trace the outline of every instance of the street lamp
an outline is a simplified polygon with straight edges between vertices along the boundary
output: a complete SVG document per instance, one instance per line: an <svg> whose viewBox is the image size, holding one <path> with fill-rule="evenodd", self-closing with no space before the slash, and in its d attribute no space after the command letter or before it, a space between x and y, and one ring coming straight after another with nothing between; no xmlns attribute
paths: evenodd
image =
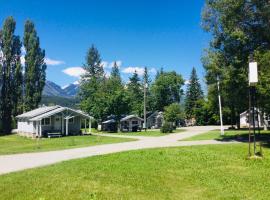
<svg viewBox="0 0 270 200"><path fill-rule="evenodd" d="M219 106L220 122L220 133L222 137L224 134L223 120L222 111L221 95L220 94L220 83L219 76L217 76L217 80L218 96Z"/></svg>

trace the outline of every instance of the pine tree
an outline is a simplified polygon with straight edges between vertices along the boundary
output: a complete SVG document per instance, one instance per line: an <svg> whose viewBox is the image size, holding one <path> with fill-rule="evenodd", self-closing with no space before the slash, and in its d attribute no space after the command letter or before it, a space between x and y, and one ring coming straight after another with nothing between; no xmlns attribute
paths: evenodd
<svg viewBox="0 0 270 200"><path fill-rule="evenodd" d="M41 100L43 88L44 88L46 79L46 69L47 67L44 60L45 56L45 50L41 49L40 46L39 38L37 35L34 24L29 20L27 20L24 27L25 28L24 33L24 46L26 51L25 60L25 110L27 111L33 109L37 107Z"/></svg>
<svg viewBox="0 0 270 200"><path fill-rule="evenodd" d="M129 82L127 86L127 89L130 100L130 105L132 112L133 113L138 115L141 116L143 112L143 87L141 83L141 81L139 77L137 72L135 71L133 75L129 78Z"/></svg>
<svg viewBox="0 0 270 200"><path fill-rule="evenodd" d="M80 105L83 110L92 115L97 119L101 119L105 116L107 112L108 111L103 108L107 107L106 94L105 88L106 86L106 81L102 64L101 63L101 58L97 48L93 45L92 45L87 52L86 58L86 62L84 65L85 74L82 77L82 81L79 95L81 100L81 104Z"/></svg>
<svg viewBox="0 0 270 200"><path fill-rule="evenodd" d="M195 116L195 111L198 107L199 106L198 101L202 99L203 99L203 93L195 68L193 68L191 74L189 82L186 93L185 106L185 111L188 118L196 117Z"/></svg>
<svg viewBox="0 0 270 200"><path fill-rule="evenodd" d="M129 104L129 100L128 96L121 79L119 68L116 62L114 62L114 65L111 72L110 76L106 82L106 93L107 99L108 105L107 103L108 108L106 110L108 111L107 115L115 115L118 122L123 114L128 114L130 110Z"/></svg>
<svg viewBox="0 0 270 200"><path fill-rule="evenodd" d="M116 62L114 62L114 64L112 68L111 75L110 73L110 78L114 79L120 83L121 83L121 78L120 74L119 67L118 67Z"/></svg>
<svg viewBox="0 0 270 200"><path fill-rule="evenodd" d="M21 45L19 37L14 35L16 23L13 17L8 17L4 23L3 29L1 32L0 46L0 50L2 55L1 62L1 85L0 83L1 89L1 112L2 132L6 134L10 133L12 128L12 114L13 108L17 106L18 100L20 98L15 95L21 94L21 81L20 77L21 73L20 56L20 51ZM19 86L17 88L13 86Z"/></svg>
<svg viewBox="0 0 270 200"><path fill-rule="evenodd" d="M86 62L84 66L85 71L86 71L85 75L82 76L85 78L96 79L100 79L104 77L104 71L103 67L101 63L101 60L100 55L97 48L93 45L89 49L87 53L86 60Z"/></svg>

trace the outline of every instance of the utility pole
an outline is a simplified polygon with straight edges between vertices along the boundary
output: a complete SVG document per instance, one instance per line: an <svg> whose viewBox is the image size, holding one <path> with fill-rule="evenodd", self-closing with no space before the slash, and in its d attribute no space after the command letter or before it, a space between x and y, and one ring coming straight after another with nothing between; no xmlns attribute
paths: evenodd
<svg viewBox="0 0 270 200"><path fill-rule="evenodd" d="M147 84L145 79L144 82L144 122L143 127L145 130L146 132L147 128L146 121L147 120L146 117L146 111L147 113L146 108L146 94Z"/></svg>
<svg viewBox="0 0 270 200"><path fill-rule="evenodd" d="M224 133L223 121L222 108L221 98L220 91L220 83L219 78L217 75L217 80L218 94L219 106L220 120L220 133L223 137Z"/></svg>

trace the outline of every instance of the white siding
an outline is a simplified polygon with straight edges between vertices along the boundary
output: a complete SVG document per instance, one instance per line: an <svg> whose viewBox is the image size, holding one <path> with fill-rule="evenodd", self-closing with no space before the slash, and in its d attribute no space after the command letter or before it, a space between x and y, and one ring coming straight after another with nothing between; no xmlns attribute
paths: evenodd
<svg viewBox="0 0 270 200"><path fill-rule="evenodd" d="M34 127L33 122L27 121L18 121L18 132L33 133L35 133L35 131Z"/></svg>

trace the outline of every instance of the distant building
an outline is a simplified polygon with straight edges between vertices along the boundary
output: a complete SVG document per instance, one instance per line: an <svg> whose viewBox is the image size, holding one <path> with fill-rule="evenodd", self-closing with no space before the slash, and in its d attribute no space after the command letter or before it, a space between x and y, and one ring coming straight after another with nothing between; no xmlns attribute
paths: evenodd
<svg viewBox="0 0 270 200"><path fill-rule="evenodd" d="M30 137L42 137L47 136L51 134L58 134L59 136L64 135L76 135L81 133L81 125L84 124L86 129L86 123L89 119L89 131L91 128L91 121L92 117L82 111L60 106L44 106L22 114L17 116L18 125L17 130L18 134Z"/></svg>
<svg viewBox="0 0 270 200"><path fill-rule="evenodd" d="M252 109L251 112L251 119L249 119L249 110L246 111L240 114L240 127L243 128L248 128L250 124L251 127L253 127ZM264 125L263 122L263 115L259 109L255 108L255 112L259 111L258 112L258 118L256 114L255 121L255 125L257 128L258 124L260 128L261 127Z"/></svg>
<svg viewBox="0 0 270 200"><path fill-rule="evenodd" d="M160 112L156 111L154 112L148 113L146 122L147 126L148 129L152 129L153 128L157 129L161 128L161 125L162 127L164 121L163 112Z"/></svg>
<svg viewBox="0 0 270 200"><path fill-rule="evenodd" d="M113 132L117 132L118 129L116 120L114 119L110 119L108 120L107 120L103 122L102 121L101 129L102 131Z"/></svg>
<svg viewBox="0 0 270 200"><path fill-rule="evenodd" d="M120 120L120 130L124 132L127 131L131 132L132 130L132 132L141 131L142 127L142 125L143 119L135 115L129 115L125 117Z"/></svg>

